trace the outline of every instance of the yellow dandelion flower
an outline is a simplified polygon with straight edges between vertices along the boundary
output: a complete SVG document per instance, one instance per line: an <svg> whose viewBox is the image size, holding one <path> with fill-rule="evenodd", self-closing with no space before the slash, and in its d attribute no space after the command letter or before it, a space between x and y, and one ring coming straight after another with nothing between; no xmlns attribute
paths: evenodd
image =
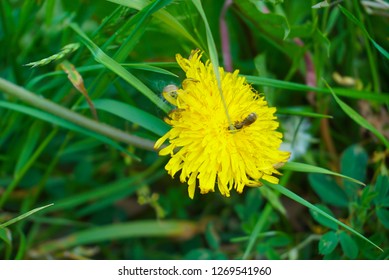
<svg viewBox="0 0 389 280"><path fill-rule="evenodd" d="M279 150L282 134L276 131L279 125L274 114L277 109L269 107L263 97L256 93L243 77L238 77L238 71L231 73L225 72L220 66L221 86L230 117L233 122L233 128L229 124L213 70L212 64L208 61L204 64L200 60L202 54L198 51L193 51L188 60L180 55L176 55L177 62L186 73L187 78L180 89L172 85L164 88L164 98L176 107L165 120L173 128L155 143L155 149L159 149L167 139L170 143L159 151L159 155L170 155L171 157L165 168L172 177L181 170L180 181L188 183L189 198L193 198L197 185L202 194L214 191L216 184L221 194L228 197L233 187L240 194L246 186L261 186L260 179L274 183L278 183L278 178L273 175L280 175L276 168L288 160L290 154Z"/></svg>

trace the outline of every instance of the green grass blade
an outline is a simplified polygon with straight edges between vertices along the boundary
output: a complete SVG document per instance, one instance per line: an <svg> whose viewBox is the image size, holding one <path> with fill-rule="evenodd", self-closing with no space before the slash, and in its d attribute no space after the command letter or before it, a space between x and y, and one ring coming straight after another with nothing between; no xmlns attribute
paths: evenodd
<svg viewBox="0 0 389 280"><path fill-rule="evenodd" d="M312 91L318 93L331 94L330 90L326 88L321 88L308 86L301 84L273 79L253 76L244 75L249 83L256 85L266 86L271 87L290 90L306 92ZM381 103L389 103L389 93L378 94L365 91L360 91L351 89L339 88L334 88L333 90L337 95L357 99L362 99L380 102Z"/></svg>
<svg viewBox="0 0 389 280"><path fill-rule="evenodd" d="M17 111L34 117L42 120L62 127L71 130L94 138L113 147L118 150L126 154L139 161L141 160L138 157L131 153L126 149L121 146L114 141L106 137L91 131L84 129L81 127L70 122L53 115L40 110L28 107L23 105L15 104L3 101L0 101L0 107L2 107Z"/></svg>
<svg viewBox="0 0 389 280"><path fill-rule="evenodd" d="M140 179L143 178L142 174L127 178L126 178L104 186L98 188L94 188L93 190L86 192L81 193L70 197L55 201L55 206L49 209L48 208L48 212L60 211L77 207L91 201L98 200L121 192L127 190L131 190L135 191L136 189L135 182Z"/></svg>
<svg viewBox="0 0 389 280"><path fill-rule="evenodd" d="M36 208L25 213L2 224L0 224L0 228L4 228L9 226L23 219L24 219L33 214L44 209L53 205L53 203L47 205L42 207Z"/></svg>
<svg viewBox="0 0 389 280"><path fill-rule="evenodd" d="M334 118L330 115L321 114L317 113L304 111L300 111L292 109L277 108L277 114L289 115L305 117L316 118L327 118L331 119Z"/></svg>
<svg viewBox="0 0 389 280"><path fill-rule="evenodd" d="M270 204L268 204L264 209L259 218L249 238L248 244L245 251L243 256L242 257L243 260L247 259L252 249L255 244L257 238L261 233L271 213L272 208Z"/></svg>
<svg viewBox="0 0 389 280"><path fill-rule="evenodd" d="M153 66L152 63L122 63L121 65L124 67L128 67L134 69L142 70L156 73L163 74L171 76L177 77L179 76L172 72L159 67ZM176 65L172 67L176 67L178 65L175 63L166 63L166 65ZM154 64L158 65L157 63Z"/></svg>
<svg viewBox="0 0 389 280"><path fill-rule="evenodd" d="M16 178L18 176L17 175L22 169L24 165L28 162L32 155L34 150L38 143L39 138L41 135L40 130L41 132L41 123L39 122L35 122L30 128L28 134L27 133L27 138L24 142L23 148L22 148L16 164L14 174Z"/></svg>
<svg viewBox="0 0 389 280"><path fill-rule="evenodd" d="M232 126L232 121L228 112L228 108L222 91L221 80L219 69L219 62L217 49L212 34L209 24L200 0L192 0L193 3L203 20L205 26L207 39L208 50L211 62L212 62L213 70L214 73L217 81L219 91L228 122L230 127Z"/></svg>
<svg viewBox="0 0 389 280"><path fill-rule="evenodd" d="M308 208L315 211L320 214L339 225L340 226L348 230L357 236L366 241L375 247L382 251L383 251L380 247L358 232L349 226L343 223L338 220L312 204L284 187L280 185L274 184L272 184L268 182L263 181L264 184L275 190L276 190L287 197Z"/></svg>
<svg viewBox="0 0 389 280"><path fill-rule="evenodd" d="M131 238L150 238L154 237L177 238L184 238L191 237L199 231L198 224L190 221L174 221L176 220L150 221L140 221L102 226L74 233L60 239L51 241L44 244L37 248L38 253L43 255L60 250L64 250L76 246L91 244L95 244L99 242L117 240Z"/></svg>
<svg viewBox="0 0 389 280"><path fill-rule="evenodd" d="M120 117L131 122L135 123L144 128L160 136L164 135L170 128L167 124L158 118L146 112L128 104L118 101L107 99L98 99L93 101L95 108L101 110L105 111ZM80 106L80 108L87 108L87 104Z"/></svg>
<svg viewBox="0 0 389 280"><path fill-rule="evenodd" d="M178 67L178 63L173 63L167 62L169 63L162 62L160 63L157 62L153 63L121 63L120 65L124 67L128 67L128 68L146 71L167 75L171 76L178 77L177 75L172 72L159 67L157 66L174 67ZM35 77L27 83L26 88L31 89L44 79L49 77L58 76L66 76L66 72L65 74L64 71L55 71ZM98 64L96 65L92 65L77 67L77 71L80 73L92 72L93 71L102 70L106 68L104 65Z"/></svg>
<svg viewBox="0 0 389 280"><path fill-rule="evenodd" d="M79 27L75 24L71 23L70 26L80 37L83 44L90 50L96 61L104 65L109 69L122 78L143 94L152 102L167 114L170 110L170 106L165 103L151 90L143 83L137 78L129 72L122 66L117 62L103 52L97 45L93 43Z"/></svg>
<svg viewBox="0 0 389 280"><path fill-rule="evenodd" d="M112 196L122 192L129 191L128 196L131 192L135 192L138 187L139 183L157 173L161 166L166 161L162 158L160 158L151 166L145 171L132 176L128 178L121 179L109 184L91 190L83 193L77 194L67 198L61 200L55 201L55 205L46 211L50 212L55 211L60 211L68 209L72 209L81 205L94 201L98 200L102 200L106 197Z"/></svg>
<svg viewBox="0 0 389 280"><path fill-rule="evenodd" d="M160 10L153 14L154 17L158 19L164 24L165 24L168 29L174 31L178 34L192 42L196 46L201 45L197 41L184 27L176 18L165 10ZM143 0L108 0L108 1L124 6L139 10L141 10L145 7L151 2Z"/></svg>
<svg viewBox="0 0 389 280"><path fill-rule="evenodd" d="M361 185L365 186L366 185L362 182L353 178L346 176L342 174L331 171L327 169L307 164L295 162L288 162L281 168L284 170L294 171L296 172L315 173L319 173L324 174L341 177L348 180Z"/></svg>
<svg viewBox="0 0 389 280"><path fill-rule="evenodd" d="M361 29L372 43L379 52L387 59L389 59L389 52L387 51L376 42L370 35L362 23L351 13L346 9L340 5L338 7L344 15Z"/></svg>
<svg viewBox="0 0 389 280"><path fill-rule="evenodd" d="M389 141L371 124L364 118L360 115L353 109L339 98L337 96L335 93L325 80L323 79L324 82L331 92L335 100L344 112L352 119L357 123L371 132L379 139L383 142L387 149L388 147L389 149Z"/></svg>
<svg viewBox="0 0 389 280"><path fill-rule="evenodd" d="M99 201L94 201L94 203L86 206L78 210L76 216L79 217L83 217L89 215L102 209L113 205L115 202L120 200L131 195L142 187L146 184L148 185L151 184L166 174L166 170L158 170L141 181L135 182L132 187L128 187L116 193L98 200Z"/></svg>

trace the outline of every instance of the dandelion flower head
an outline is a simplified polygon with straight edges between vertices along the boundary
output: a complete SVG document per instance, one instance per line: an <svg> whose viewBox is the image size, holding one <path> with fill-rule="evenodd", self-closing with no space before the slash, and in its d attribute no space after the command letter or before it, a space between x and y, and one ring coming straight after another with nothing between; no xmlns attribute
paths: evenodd
<svg viewBox="0 0 389 280"><path fill-rule="evenodd" d="M193 51L188 60L177 53L176 58L179 65L186 73L186 78L182 84L182 88L173 90L166 98L172 105L176 106L165 120L172 128L154 144L158 150L166 140L170 143L159 151L159 155L170 155L170 159L165 167L168 173L173 177L180 171L179 177L181 182L187 182L189 197L193 199L196 188L203 194L214 191L216 186L221 194L228 197L233 188L240 194L246 186L261 186L260 178L272 183L278 183L278 179L275 175L280 175L276 168L288 160L290 154L279 150L282 140L282 134L276 130L279 125L274 114L276 109L268 106L266 101L246 81L244 77L238 76L238 70L232 73L226 72L220 66L221 88L232 124L228 120L212 65L209 60L205 64L200 61L202 54L198 51Z"/></svg>

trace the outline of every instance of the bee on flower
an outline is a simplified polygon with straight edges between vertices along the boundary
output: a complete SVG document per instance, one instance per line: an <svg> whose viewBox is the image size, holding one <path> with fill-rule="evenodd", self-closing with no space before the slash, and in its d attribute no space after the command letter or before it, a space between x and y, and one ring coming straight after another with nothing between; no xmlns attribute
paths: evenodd
<svg viewBox="0 0 389 280"><path fill-rule="evenodd" d="M171 126L171 130L158 140L155 144L155 149L159 149L166 140L170 143L159 151L159 155L171 157L165 168L173 178L180 170L180 182L187 182L189 198L193 198L197 187L203 195L218 188L221 194L228 197L233 188L240 194L246 186L261 186L261 179L273 183L278 183L278 178L274 175L280 175L277 168L288 160L290 153L279 150L282 140L282 134L276 130L279 125L274 114L276 109L268 106L266 101L246 81L244 77L238 76L238 71L231 73L226 72L220 66L221 88L232 124L228 120L212 65L208 60L205 64L201 60L202 53L196 49L187 60L177 53L176 60L186 74L186 78L182 84L182 89L172 85L165 87L163 94L164 98L175 107L164 120Z"/></svg>

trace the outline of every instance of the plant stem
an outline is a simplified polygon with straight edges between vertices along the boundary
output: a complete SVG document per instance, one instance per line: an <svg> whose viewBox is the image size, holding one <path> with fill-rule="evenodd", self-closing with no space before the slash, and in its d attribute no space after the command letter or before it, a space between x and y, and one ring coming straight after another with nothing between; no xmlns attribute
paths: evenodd
<svg viewBox="0 0 389 280"><path fill-rule="evenodd" d="M103 123L101 123L83 116L44 98L37 95L19 86L0 78L0 91L15 97L35 107L69 121L82 127L109 137L112 139L141 148L149 150L153 150L154 143L153 141L129 134L123 131Z"/></svg>

